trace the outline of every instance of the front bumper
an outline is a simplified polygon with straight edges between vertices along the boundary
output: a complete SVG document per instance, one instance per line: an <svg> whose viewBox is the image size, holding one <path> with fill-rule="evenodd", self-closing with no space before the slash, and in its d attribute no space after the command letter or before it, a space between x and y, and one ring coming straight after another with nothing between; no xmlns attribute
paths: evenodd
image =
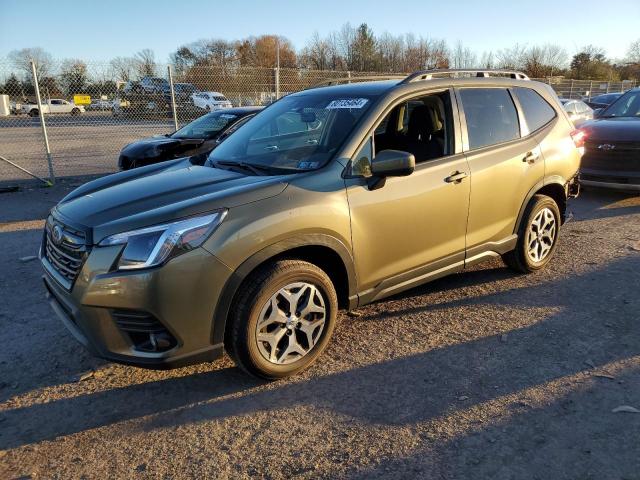
<svg viewBox="0 0 640 480"><path fill-rule="evenodd" d="M231 274L229 268L208 252L200 248L174 258L163 266L142 271L115 272L109 271L120 253L121 247L93 248L71 289L67 290L56 278L46 260L42 259L45 273L43 277L50 304L72 335L96 356L115 362L150 368L171 368L218 359L223 355L223 343L213 344L213 321L215 309L223 288ZM142 312L155 320L155 326L165 330L174 341L165 350L153 351L141 347L140 337L148 334L127 330L118 319L118 312Z"/></svg>

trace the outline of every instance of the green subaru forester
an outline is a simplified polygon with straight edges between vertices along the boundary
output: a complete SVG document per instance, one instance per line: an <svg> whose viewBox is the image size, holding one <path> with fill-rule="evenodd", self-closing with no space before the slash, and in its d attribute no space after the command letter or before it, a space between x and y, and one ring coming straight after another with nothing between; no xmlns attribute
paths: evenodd
<svg viewBox="0 0 640 480"><path fill-rule="evenodd" d="M193 165L187 157L111 175L82 185L53 208L47 221L40 254L49 301L73 335L96 355L117 362L152 367L172 367L219 358L225 349L244 370L270 380L296 373L313 363L326 347L334 330L338 308L352 309L500 255L508 266L523 273L542 269L554 253L569 196L577 194L576 178L584 139L573 128L551 88L517 72L419 71L404 79L342 84L314 88L284 97L256 115L212 152L204 166Z"/></svg>

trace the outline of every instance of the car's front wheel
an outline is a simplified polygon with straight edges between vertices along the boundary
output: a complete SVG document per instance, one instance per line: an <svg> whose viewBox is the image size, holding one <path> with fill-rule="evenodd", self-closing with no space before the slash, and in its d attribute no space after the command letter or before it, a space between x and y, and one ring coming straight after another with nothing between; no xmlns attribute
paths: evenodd
<svg viewBox="0 0 640 480"><path fill-rule="evenodd" d="M328 275L316 265L300 260L280 260L257 269L242 285L232 309L225 342L228 351L238 365L251 374L268 379L282 378L299 372L311 365L321 354L327 346L335 326L337 311L337 297L335 289Z"/></svg>
<svg viewBox="0 0 640 480"><path fill-rule="evenodd" d="M533 196L526 208L518 232L518 241L514 250L503 255L503 260L513 270L525 273L529 273L542 269L550 260L557 245L561 220L559 208L553 199L545 195L538 194Z"/></svg>

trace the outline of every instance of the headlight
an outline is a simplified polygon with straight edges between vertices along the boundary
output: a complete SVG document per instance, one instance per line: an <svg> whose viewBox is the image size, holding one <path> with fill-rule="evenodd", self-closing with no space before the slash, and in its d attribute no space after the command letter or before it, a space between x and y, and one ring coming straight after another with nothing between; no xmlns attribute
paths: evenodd
<svg viewBox="0 0 640 480"><path fill-rule="evenodd" d="M211 234L223 220L227 212L225 209L208 215L192 217L178 221L117 234L108 237L99 242L98 246L126 245L120 257L117 268L123 270L145 268L155 266L160 264L169 258L188 251L201 245Z"/></svg>

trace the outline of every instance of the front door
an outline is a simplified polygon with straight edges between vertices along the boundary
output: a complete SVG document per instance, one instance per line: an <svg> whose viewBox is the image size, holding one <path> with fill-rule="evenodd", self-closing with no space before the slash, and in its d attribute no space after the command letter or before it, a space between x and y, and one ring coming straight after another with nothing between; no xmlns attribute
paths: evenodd
<svg viewBox="0 0 640 480"><path fill-rule="evenodd" d="M451 97L448 90L437 94L402 102L384 119L353 160L353 173L362 173L364 178L347 178L346 185L351 215L353 249L361 296L368 301L408 288L430 278L435 274L463 266L470 185L469 171L464 154L455 152ZM416 156L415 172L406 177L387 178L383 186L373 190L368 187L366 167L375 152L383 149L408 150Z"/></svg>

